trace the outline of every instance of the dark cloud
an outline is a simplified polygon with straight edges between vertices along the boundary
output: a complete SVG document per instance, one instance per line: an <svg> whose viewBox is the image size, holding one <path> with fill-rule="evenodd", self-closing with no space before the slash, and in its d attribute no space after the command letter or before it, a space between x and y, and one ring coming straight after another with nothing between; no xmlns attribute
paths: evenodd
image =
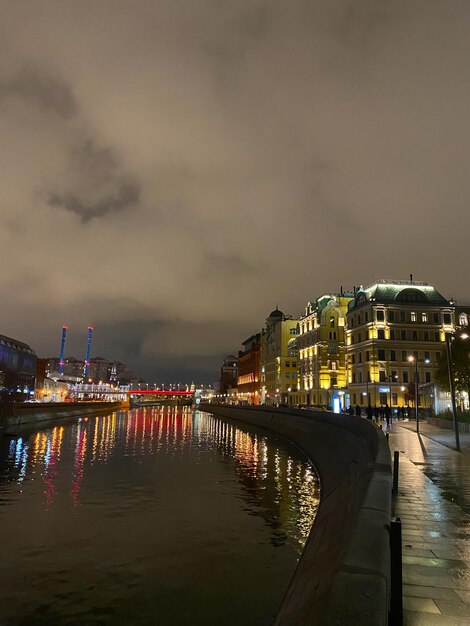
<svg viewBox="0 0 470 626"><path fill-rule="evenodd" d="M77 114L77 106L69 86L61 79L37 68L30 67L22 69L11 77L0 80L0 100L10 99L14 101L19 99L27 102L40 109L45 113L52 113L64 119L68 120Z"/></svg>
<svg viewBox="0 0 470 626"><path fill-rule="evenodd" d="M78 215L84 224L94 218L102 217L109 213L121 211L134 206L138 203L140 196L140 189L136 184L130 183L120 183L116 190L115 195L103 197L92 203L88 203L72 194L59 195L51 194L49 201L50 206L55 207L61 207Z"/></svg>

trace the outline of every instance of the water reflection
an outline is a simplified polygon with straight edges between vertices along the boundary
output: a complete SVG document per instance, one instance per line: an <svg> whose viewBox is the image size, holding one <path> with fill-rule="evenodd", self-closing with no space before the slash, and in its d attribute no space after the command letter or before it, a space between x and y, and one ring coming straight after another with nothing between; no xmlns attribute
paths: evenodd
<svg viewBox="0 0 470 626"><path fill-rule="evenodd" d="M98 582L103 576L108 581L106 594L113 607L138 594L142 602L125 608L132 623L156 623L149 597L158 597L159 623L199 623L189 618L198 614L201 604L211 597L211 619L229 624L243 619L247 624L269 623L288 583L315 516L318 503L318 481L314 470L295 447L262 431L250 431L208 414L179 407L154 407L93 417L10 440L3 438L0 451L0 519L12 561L32 576L29 589L27 573L19 591L15 586L15 576L0 575L0 601L8 600L12 611L6 623L18 623L16 611L26 603L31 606L31 623L40 623L36 607L51 593L55 612L47 612L47 623L77 623L70 617L80 601L83 620L89 619L103 595ZM223 607L232 595L229 584L237 584L244 596L233 616L227 617ZM185 617L172 614L178 607L178 591L185 582L191 587L186 601L193 607ZM65 588L73 589L73 598L59 596L37 582L57 577ZM210 559L212 571L203 573L211 589L193 584L200 575L200 559ZM19 534L14 530L26 521L33 532ZM251 619L246 614L254 597L258 607ZM163 576L165 581L160 593L151 581ZM123 524L137 531L122 540ZM84 579L88 581L88 591L79 592ZM263 581L265 568L270 569L269 582ZM112 618L103 617L99 623L114 623ZM54 532L60 519L60 535Z"/></svg>

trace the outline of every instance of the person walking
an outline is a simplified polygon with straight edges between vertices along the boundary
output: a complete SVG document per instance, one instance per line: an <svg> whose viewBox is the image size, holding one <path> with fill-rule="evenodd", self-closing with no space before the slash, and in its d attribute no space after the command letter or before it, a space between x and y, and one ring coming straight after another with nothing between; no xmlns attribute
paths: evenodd
<svg viewBox="0 0 470 626"><path fill-rule="evenodd" d="M355 413L357 417L361 417L361 407L357 404L356 403L355 412Z"/></svg>
<svg viewBox="0 0 470 626"><path fill-rule="evenodd" d="M347 411L350 416L353 416L354 414L354 409L352 405L350 405Z"/></svg>
<svg viewBox="0 0 470 626"><path fill-rule="evenodd" d="M372 421L373 415L373 409L371 405L370 404L367 406L366 413L367 419Z"/></svg>
<svg viewBox="0 0 470 626"><path fill-rule="evenodd" d="M387 427L390 427L391 417L391 409L388 404L386 404L385 409L385 417L387 425Z"/></svg>

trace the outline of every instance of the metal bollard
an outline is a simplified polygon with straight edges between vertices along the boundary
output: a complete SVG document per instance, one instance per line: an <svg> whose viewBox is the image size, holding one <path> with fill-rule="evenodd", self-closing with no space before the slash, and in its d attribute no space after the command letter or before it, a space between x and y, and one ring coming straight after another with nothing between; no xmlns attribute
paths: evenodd
<svg viewBox="0 0 470 626"><path fill-rule="evenodd" d="M399 451L394 451L393 475L393 479L392 492L394 494L396 494L398 489L399 473Z"/></svg>
<svg viewBox="0 0 470 626"><path fill-rule="evenodd" d="M390 539L391 561L391 588L390 605L389 626L402 626L403 622L403 601L402 578L402 535L401 522L400 518L395 518L390 525Z"/></svg>
<svg viewBox="0 0 470 626"><path fill-rule="evenodd" d="M386 439L388 443L389 441L389 434L387 431L386 435Z"/></svg>

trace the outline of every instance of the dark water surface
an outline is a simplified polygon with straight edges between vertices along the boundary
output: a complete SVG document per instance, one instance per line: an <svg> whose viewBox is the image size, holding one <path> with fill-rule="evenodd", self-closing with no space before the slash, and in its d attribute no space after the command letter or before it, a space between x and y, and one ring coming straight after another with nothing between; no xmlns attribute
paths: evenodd
<svg viewBox="0 0 470 626"><path fill-rule="evenodd" d="M0 437L0 521L1 543L0 591L0 624L24 625L91 624L204 625L266 625L271 623L294 570L318 507L318 481L314 470L297 448L274 435L221 420L209 414L186 409L157 407L116 413L58 426L15 439Z"/></svg>

